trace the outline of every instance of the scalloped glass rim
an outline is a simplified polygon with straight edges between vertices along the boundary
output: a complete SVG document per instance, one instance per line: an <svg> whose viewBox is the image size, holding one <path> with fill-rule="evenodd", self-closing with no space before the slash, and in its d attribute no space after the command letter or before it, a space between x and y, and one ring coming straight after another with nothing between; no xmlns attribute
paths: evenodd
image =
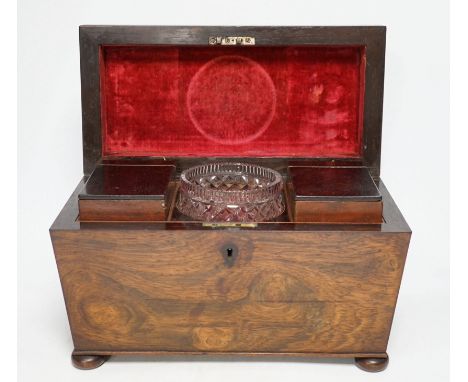
<svg viewBox="0 0 468 382"><path fill-rule="evenodd" d="M226 202L232 203L259 202L270 200L282 190L282 177L278 172L272 169L252 164L236 162L218 162L195 166L183 171L181 175L181 189L193 198L203 202L225 203ZM240 176L243 174L251 176L256 176L268 179L268 183L258 188L247 190L222 190L210 188L205 188L194 182L194 176L204 176L226 174L231 173Z"/></svg>
<svg viewBox="0 0 468 382"><path fill-rule="evenodd" d="M236 162L217 162L192 167L183 171L181 177L180 193L176 206L182 213L198 220L211 221L263 221L272 219L283 213L285 208L282 196L283 183L281 174L272 169L252 164Z"/></svg>

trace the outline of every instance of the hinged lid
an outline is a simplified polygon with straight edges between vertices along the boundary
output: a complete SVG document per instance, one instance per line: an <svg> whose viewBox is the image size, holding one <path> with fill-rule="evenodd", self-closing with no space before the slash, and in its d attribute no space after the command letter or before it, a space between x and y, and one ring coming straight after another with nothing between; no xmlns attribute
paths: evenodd
<svg viewBox="0 0 468 382"><path fill-rule="evenodd" d="M262 157L355 159L371 169L373 175L379 175L385 48L385 27L205 27L81 26L80 31L83 124L84 171L88 175L100 159L122 157Z"/></svg>

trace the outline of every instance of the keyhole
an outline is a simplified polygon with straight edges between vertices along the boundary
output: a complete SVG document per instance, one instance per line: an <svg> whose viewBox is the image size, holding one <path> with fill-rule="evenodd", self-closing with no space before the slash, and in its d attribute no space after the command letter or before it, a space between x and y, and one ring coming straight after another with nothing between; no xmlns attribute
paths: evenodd
<svg viewBox="0 0 468 382"><path fill-rule="evenodd" d="M234 263L239 255L239 251L236 245L232 243L227 243L220 248L220 253L224 260L224 264L228 267L230 267L234 265Z"/></svg>

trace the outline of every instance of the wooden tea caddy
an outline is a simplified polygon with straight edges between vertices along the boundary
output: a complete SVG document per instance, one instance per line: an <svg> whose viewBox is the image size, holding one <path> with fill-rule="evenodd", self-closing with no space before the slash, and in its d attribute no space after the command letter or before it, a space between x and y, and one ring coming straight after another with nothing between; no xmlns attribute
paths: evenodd
<svg viewBox="0 0 468 382"><path fill-rule="evenodd" d="M84 26L80 28L84 175L50 230L74 344L73 365L84 370L98 367L113 355L216 355L264 357L318 357L355 358L357 365L367 371L382 371L389 361L386 350L411 233L401 213L380 178L381 137L386 27L244 27ZM192 165L222 159L261 164L278 170L284 176L285 213L275 221L244 224L195 222L185 217L175 209L180 172Z"/></svg>

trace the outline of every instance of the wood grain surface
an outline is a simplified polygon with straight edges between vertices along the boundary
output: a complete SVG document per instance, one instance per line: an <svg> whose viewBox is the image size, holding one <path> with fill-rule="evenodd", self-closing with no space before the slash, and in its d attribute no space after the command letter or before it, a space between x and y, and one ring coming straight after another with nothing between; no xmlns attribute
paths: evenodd
<svg viewBox="0 0 468 382"><path fill-rule="evenodd" d="M165 200L147 200L143 199L139 200L110 200L98 199L94 200L90 199L81 199L79 202L80 221L164 221L166 217Z"/></svg>
<svg viewBox="0 0 468 382"><path fill-rule="evenodd" d="M382 213L383 209L382 202L372 202L336 201L303 201L301 200L294 203L294 208L295 214L293 218L295 222L311 222L334 223L348 223L371 224L378 224L382 223Z"/></svg>
<svg viewBox="0 0 468 382"><path fill-rule="evenodd" d="M124 164L101 164L97 165L79 195L79 199L86 199L93 200L100 199L104 200L115 199L121 200L144 199L152 200L157 199L164 199L171 176L175 169L173 165L169 164L145 165L141 164L141 160L137 160Z"/></svg>
<svg viewBox="0 0 468 382"><path fill-rule="evenodd" d="M310 166L305 164L301 166L289 166L289 178L293 187L295 200L307 201L353 201L357 202L372 201L381 201L382 197L368 169L364 167Z"/></svg>
<svg viewBox="0 0 468 382"><path fill-rule="evenodd" d="M355 232L232 232L228 230L199 231L121 230L52 231L53 242L76 350L259 352L372 353L385 352L409 239L409 233ZM224 249L231 244L239 250L233 265L227 266Z"/></svg>

